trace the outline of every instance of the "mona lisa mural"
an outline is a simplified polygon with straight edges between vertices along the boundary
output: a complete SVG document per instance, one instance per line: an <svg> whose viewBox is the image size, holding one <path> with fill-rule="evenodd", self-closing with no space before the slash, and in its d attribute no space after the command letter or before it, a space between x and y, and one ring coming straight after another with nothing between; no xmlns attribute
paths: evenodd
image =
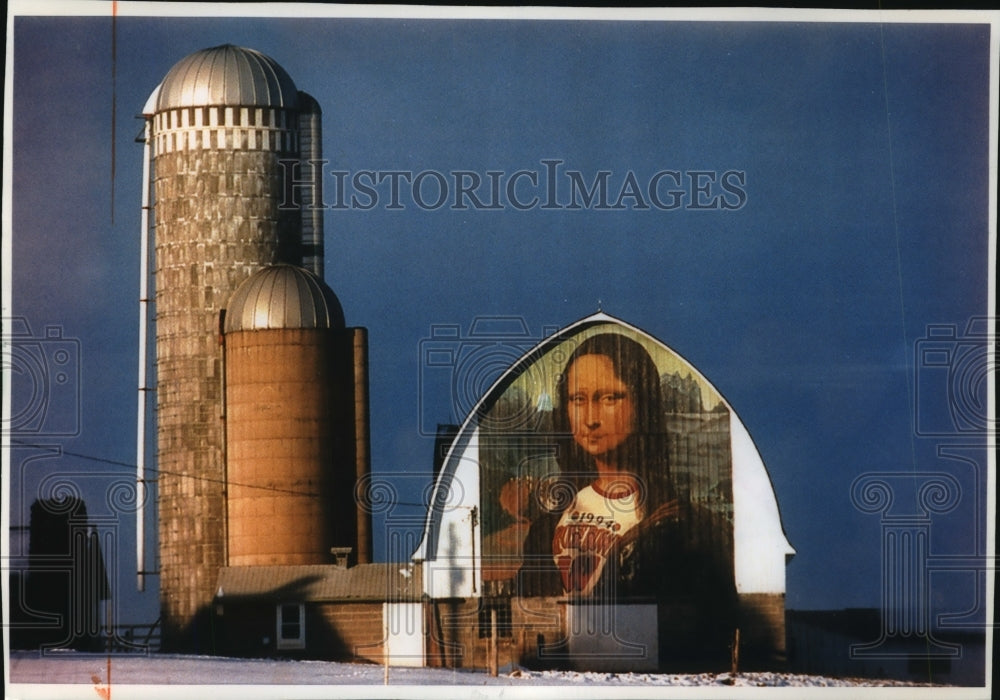
<svg viewBox="0 0 1000 700"><path fill-rule="evenodd" d="M762 657L775 658L783 655L785 564L794 551L785 537L767 472L747 430L720 392L695 368L659 340L607 314L597 313L553 335L523 355L493 385L462 423L438 474L422 542L413 558L424 563L424 588L430 599L545 600L561 607L655 605L660 667L670 666L670 655L703 651L719 659L728 654L735 630L741 627L752 651L763 649ZM518 603L509 624L518 627ZM531 614L522 623L531 627Z"/></svg>

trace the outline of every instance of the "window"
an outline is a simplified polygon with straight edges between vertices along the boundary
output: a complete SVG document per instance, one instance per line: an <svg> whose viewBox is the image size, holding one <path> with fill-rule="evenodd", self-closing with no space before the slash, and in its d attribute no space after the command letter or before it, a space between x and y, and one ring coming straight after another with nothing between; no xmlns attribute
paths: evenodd
<svg viewBox="0 0 1000 700"><path fill-rule="evenodd" d="M305 649L305 629L304 604L282 604L277 606L277 649Z"/></svg>
<svg viewBox="0 0 1000 700"><path fill-rule="evenodd" d="M491 638L492 616L492 611L496 610L496 624L499 637L512 637L512 631L511 608L509 600L491 602L482 602L478 615L478 638Z"/></svg>

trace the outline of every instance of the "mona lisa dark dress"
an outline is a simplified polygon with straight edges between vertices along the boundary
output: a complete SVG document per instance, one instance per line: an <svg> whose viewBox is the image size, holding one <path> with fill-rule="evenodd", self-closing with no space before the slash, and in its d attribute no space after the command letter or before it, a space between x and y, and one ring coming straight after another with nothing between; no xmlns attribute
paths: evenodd
<svg viewBox="0 0 1000 700"><path fill-rule="evenodd" d="M661 670L694 671L728 669L732 634L738 624L732 553L732 526L725 518L688 503L679 506L663 517L649 517L611 538L585 534L585 529L569 537L564 530L567 524L586 518L586 509L576 509L577 498L561 511L547 513L534 520L525 539L523 561L518 578L520 595L560 597L570 602L616 604L656 602L658 613L659 666ZM576 547L577 560L557 562L566 549L567 540ZM605 559L598 567L593 564L595 551ZM605 522L598 524L610 532ZM586 581L592 574L596 580Z"/></svg>

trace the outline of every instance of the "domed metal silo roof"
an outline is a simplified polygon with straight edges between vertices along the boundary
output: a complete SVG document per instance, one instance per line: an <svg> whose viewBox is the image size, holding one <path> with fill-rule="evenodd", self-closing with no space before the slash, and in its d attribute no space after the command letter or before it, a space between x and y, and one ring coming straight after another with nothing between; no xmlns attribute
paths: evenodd
<svg viewBox="0 0 1000 700"><path fill-rule="evenodd" d="M247 330L274 329L310 329L343 328L345 324L342 308L335 294L325 282L305 269L290 264L279 264L264 268L254 274L238 287L230 300L226 313L224 329L226 333Z"/></svg>
<svg viewBox="0 0 1000 700"><path fill-rule="evenodd" d="M172 67L162 82L157 99L157 110L202 106L269 106L295 109L298 105L298 91L292 79L276 61L257 51L227 44L198 51L184 58Z"/></svg>

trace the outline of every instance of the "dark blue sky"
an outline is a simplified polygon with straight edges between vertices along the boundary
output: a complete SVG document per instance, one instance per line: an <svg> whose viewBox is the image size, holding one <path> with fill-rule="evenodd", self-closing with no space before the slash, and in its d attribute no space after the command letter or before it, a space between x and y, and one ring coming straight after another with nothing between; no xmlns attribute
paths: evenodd
<svg viewBox="0 0 1000 700"><path fill-rule="evenodd" d="M308 19L118 18L113 72L111 18L18 17L14 25L13 136L12 295L3 313L24 318L36 338L55 325L79 352L79 384L52 394L50 421L16 437L11 464L11 523L18 526L45 478L64 473L81 485L92 513L110 513L113 475L131 476L135 439L141 147L135 142L144 101L173 64L195 50L224 43L248 46L273 57L322 106L324 151L331 171L364 171L454 172L535 171L543 184L518 190L521 201L546 197L544 161L558 160L557 207L420 208L405 186L400 209L390 209L386 184L375 208L326 211L326 278L342 302L348 324L369 327L373 470L395 480L403 502L419 502L433 455L426 427L458 420L446 378L423 365L421 352L437 324L459 324L465 335L477 316L517 316L535 337L602 309L656 336L691 362L726 396L749 430L772 477L787 536L798 552L788 568L788 608L877 607L881 589L881 518L852 505L851 483L868 472L946 472L961 483L958 506L932 520L932 557L984 554L986 450L977 425L956 424L954 381L969 382L965 405L985 395L981 376L950 381L947 367L914 365L931 323L954 327L958 335L933 341L953 357L984 345L963 335L970 320L988 315L990 26L986 24L748 23ZM661 170L681 172L686 205L670 210L639 208L636 197L622 199L623 208L570 208L569 170L590 181L606 170L612 205L630 172L642 187ZM108 519L121 545L116 561L127 608L118 619L151 622L156 615L155 591L133 596L134 547L131 521ZM935 612L954 613L976 607L975 575L961 571L932 577ZM716 173L708 200L721 193L739 208L691 209L690 172ZM741 199L719 188L726 171L739 172ZM63 457L21 446L25 441L60 446ZM77 392L79 435L48 438L45 430L72 432ZM421 508L402 505L393 513L418 517ZM327 204L336 198L334 178L326 177ZM28 400L15 382L14 409ZM425 201L437 198L433 181L426 181ZM961 459L938 454L955 446Z"/></svg>

